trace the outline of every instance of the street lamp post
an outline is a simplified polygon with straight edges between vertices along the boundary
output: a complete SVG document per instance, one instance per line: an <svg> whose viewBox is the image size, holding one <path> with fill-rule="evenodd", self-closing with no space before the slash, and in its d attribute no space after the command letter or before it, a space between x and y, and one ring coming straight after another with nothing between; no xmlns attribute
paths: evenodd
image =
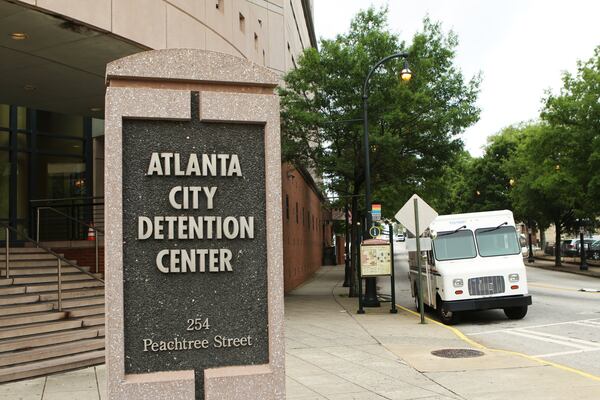
<svg viewBox="0 0 600 400"><path fill-rule="evenodd" d="M532 231L531 222L529 222L528 231L528 244L529 250L528 259L528 263L534 263L534 257L532 245Z"/></svg>
<svg viewBox="0 0 600 400"><path fill-rule="evenodd" d="M368 83L371 76L378 67L391 59L400 58L404 58L404 66L401 72L401 79L406 82L412 78L412 73L408 67L407 61L408 53L404 52L399 52L383 58L374 65L369 72L364 82L362 91L363 111L364 141L365 173L365 191L366 225L364 228L365 238L370 239L370 233L369 231L372 224L371 205L370 158L368 119L368 104L369 90ZM366 285L365 296L363 300L363 306L370 307L379 307L380 303L377 297L376 277L366 278Z"/></svg>
<svg viewBox="0 0 600 400"><path fill-rule="evenodd" d="M584 234L585 230L584 226L580 226L580 270L588 270L588 266L586 260L586 252L584 238Z"/></svg>

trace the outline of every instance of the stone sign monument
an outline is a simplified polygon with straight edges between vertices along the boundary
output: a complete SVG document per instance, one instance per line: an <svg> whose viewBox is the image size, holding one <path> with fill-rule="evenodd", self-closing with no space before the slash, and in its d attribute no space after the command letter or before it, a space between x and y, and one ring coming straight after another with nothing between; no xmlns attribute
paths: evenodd
<svg viewBox="0 0 600 400"><path fill-rule="evenodd" d="M107 68L105 149L107 354L108 394L110 399L284 399L283 295L279 121L279 101L273 91L278 78L269 70L232 56L199 50L169 49L141 53L112 62Z"/></svg>

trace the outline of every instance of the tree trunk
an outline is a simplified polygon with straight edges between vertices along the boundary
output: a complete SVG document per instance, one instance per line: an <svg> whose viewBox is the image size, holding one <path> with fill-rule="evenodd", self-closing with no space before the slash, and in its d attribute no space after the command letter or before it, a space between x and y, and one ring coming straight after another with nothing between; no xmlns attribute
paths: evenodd
<svg viewBox="0 0 600 400"><path fill-rule="evenodd" d="M345 237L344 260L344 287L351 287L351 279L350 256L350 244L351 236L350 231L349 216L350 206L347 200L344 207L345 213Z"/></svg>
<svg viewBox="0 0 600 400"><path fill-rule="evenodd" d="M558 221L554 220L555 226L555 251L554 249L555 257L555 266L558 267L562 266L561 261L561 225L559 219Z"/></svg>
<svg viewBox="0 0 600 400"><path fill-rule="evenodd" d="M358 229L357 222L359 221L358 214L358 200L355 195L352 199L352 206L351 213L352 217L351 228L351 275L349 293L349 297L357 297L358 295L357 265L357 257L359 256L358 249L357 241L358 235Z"/></svg>

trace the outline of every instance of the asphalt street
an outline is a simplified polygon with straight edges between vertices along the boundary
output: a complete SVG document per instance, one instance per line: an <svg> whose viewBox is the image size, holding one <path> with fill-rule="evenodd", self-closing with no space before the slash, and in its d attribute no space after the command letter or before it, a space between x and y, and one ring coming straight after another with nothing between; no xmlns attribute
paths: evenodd
<svg viewBox="0 0 600 400"><path fill-rule="evenodd" d="M459 324L454 326L468 337L490 348L514 351L541 358L595 375L600 377L600 293L579 291L582 289L600 289L600 279L592 277L583 276L528 267L527 271L529 288L533 301L525 318L521 320L508 320L502 310L493 310L463 313ZM408 281L408 260L406 251L403 243L397 243L395 258L396 292L396 303L413 310L415 309ZM389 278L378 278L378 285L382 294L390 294ZM438 319L434 311L430 311L428 317Z"/></svg>

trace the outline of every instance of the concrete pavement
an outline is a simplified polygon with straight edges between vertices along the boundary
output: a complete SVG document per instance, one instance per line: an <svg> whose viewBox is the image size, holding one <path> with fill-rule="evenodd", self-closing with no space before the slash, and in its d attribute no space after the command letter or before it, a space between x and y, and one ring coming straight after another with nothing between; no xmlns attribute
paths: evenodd
<svg viewBox="0 0 600 400"><path fill-rule="evenodd" d="M347 289L340 287L343 280L343 267L323 267L313 279L286 296L286 355L287 399L293 400L324 399L428 399L512 399L554 399L577 398L581 400L600 398L600 377L580 372L561 365L507 351L489 349L466 337L458 329L446 327L430 320L428 324L420 325L418 317L408 309L401 309L398 314L390 314L388 304L378 309L368 308L365 315L356 315L357 301L346 296ZM105 398L103 366L31 380L0 385L0 396L3 400L92 399ZM445 348L481 350L485 355L475 358L440 358L432 355L431 351Z"/></svg>

